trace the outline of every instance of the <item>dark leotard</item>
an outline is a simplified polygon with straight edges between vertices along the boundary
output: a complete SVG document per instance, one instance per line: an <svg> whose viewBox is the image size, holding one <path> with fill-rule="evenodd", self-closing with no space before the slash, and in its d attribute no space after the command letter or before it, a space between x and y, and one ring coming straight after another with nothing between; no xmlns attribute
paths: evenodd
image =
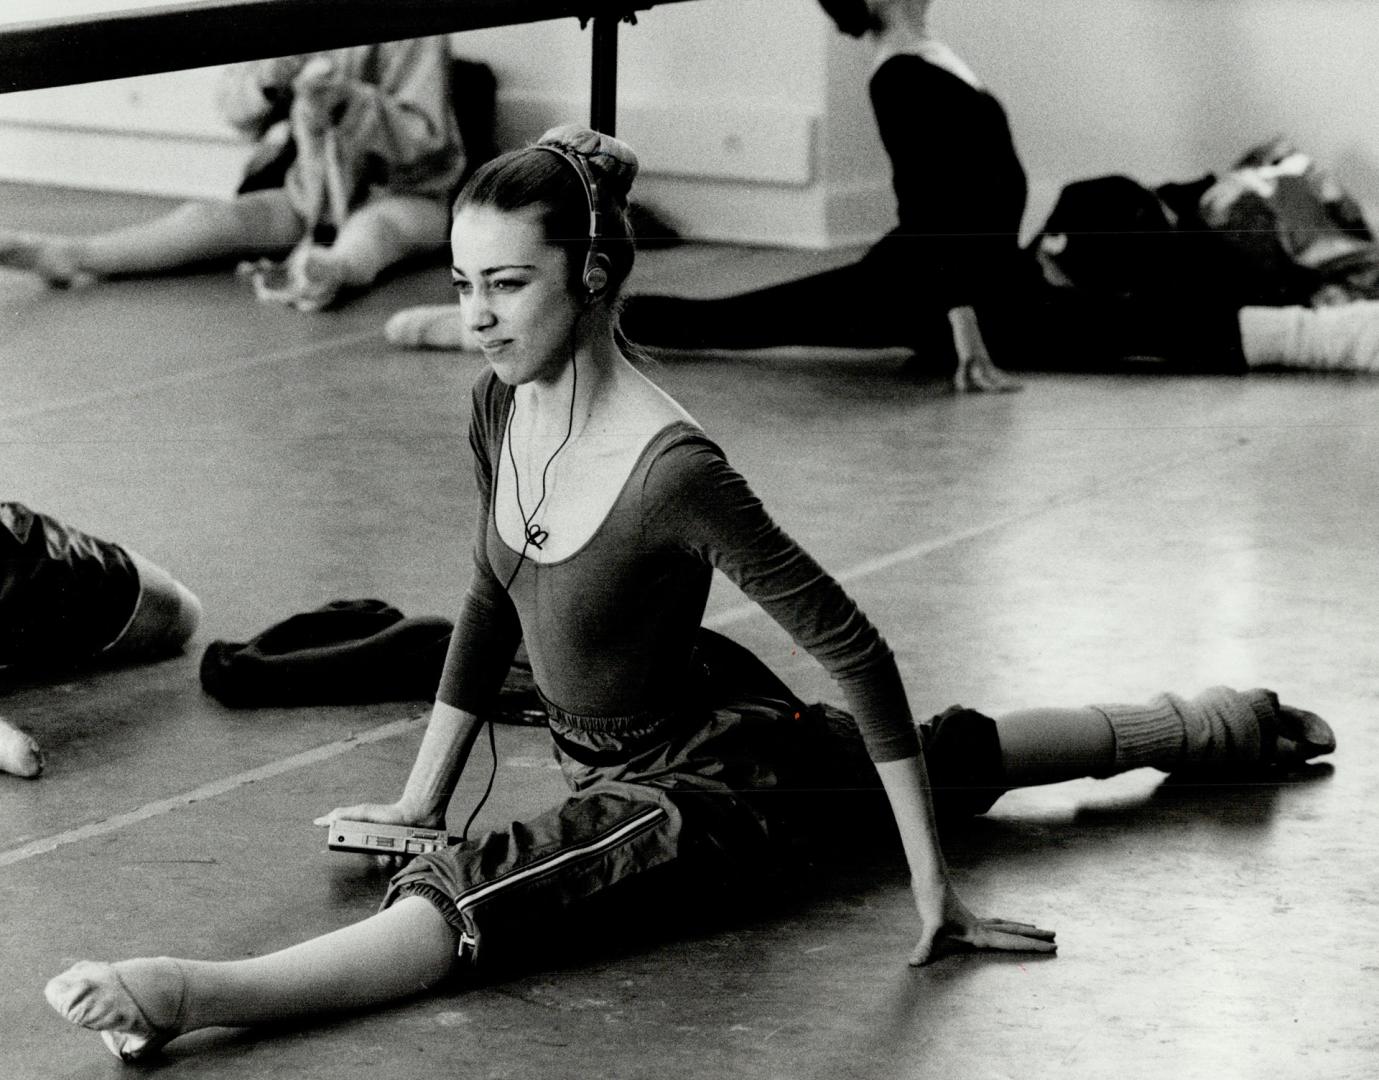
<svg viewBox="0 0 1379 1080"><path fill-rule="evenodd" d="M441 702L481 714L493 700L519 639L525 640L537 684L547 701L565 713L629 725L677 710L689 686L693 650L714 569L721 570L764 609L837 679L874 761L889 761L915 754L917 743L906 697L890 648L841 587L774 523L748 485L701 430L687 422L673 422L649 440L604 521L584 545L569 557L545 564L524 560L498 535L492 516L493 465L501 446L512 390L489 373L476 383L471 431L480 501L474 575L459 616L438 695Z"/></svg>
<svg viewBox="0 0 1379 1080"><path fill-rule="evenodd" d="M956 358L946 312L960 306L977 310L984 338L998 364L1018 369L1105 369L1125 357L1159 357L1189 371L1243 371L1235 306L1189 293L1173 299L1088 295L1048 286L1036 261L1018 245L1028 186L1003 106L995 96L920 54L897 53L879 64L868 87L879 133L891 163L899 224L856 263L753 292L706 300L664 296L633 296L621 316L624 333L637 344L682 349L741 349L791 345L854 348L904 347L916 352L918 371L936 373L952 370Z"/></svg>

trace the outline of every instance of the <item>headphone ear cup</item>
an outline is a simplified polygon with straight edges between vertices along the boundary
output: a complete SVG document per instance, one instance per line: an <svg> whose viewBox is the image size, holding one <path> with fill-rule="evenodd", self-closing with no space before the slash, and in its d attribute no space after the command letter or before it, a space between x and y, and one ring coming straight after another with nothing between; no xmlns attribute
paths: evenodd
<svg viewBox="0 0 1379 1080"><path fill-rule="evenodd" d="M609 261L606 255L598 254L593 254L588 261L583 277L583 284L592 297L600 294L606 290L610 281L609 270Z"/></svg>

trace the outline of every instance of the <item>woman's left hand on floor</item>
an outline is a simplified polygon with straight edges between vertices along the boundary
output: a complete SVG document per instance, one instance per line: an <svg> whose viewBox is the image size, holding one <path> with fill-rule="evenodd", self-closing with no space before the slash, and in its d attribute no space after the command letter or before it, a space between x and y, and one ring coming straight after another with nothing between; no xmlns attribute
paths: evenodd
<svg viewBox="0 0 1379 1080"><path fill-rule="evenodd" d="M921 923L921 936L908 961L913 966L923 965L943 952L942 942L953 942L970 949L1056 953L1055 933L1030 924L999 918L981 918L974 915L961 900L950 883L945 883L939 896L926 895L928 890L914 889L914 896Z"/></svg>
<svg viewBox="0 0 1379 1080"><path fill-rule="evenodd" d="M957 366L954 375L954 387L957 392L1009 392L1021 390L1023 386L1019 381L996 365L984 348L959 354Z"/></svg>
<svg viewBox="0 0 1379 1080"><path fill-rule="evenodd" d="M948 315L957 365L953 378L954 387L957 392L1008 392L1022 389L1022 384L997 366L991 358L975 309L967 304L950 309Z"/></svg>

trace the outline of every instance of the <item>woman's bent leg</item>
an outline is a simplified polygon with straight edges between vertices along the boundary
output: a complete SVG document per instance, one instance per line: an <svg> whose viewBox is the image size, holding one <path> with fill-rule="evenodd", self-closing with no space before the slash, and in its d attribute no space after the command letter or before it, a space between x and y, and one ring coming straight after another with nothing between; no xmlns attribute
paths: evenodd
<svg viewBox="0 0 1379 1080"><path fill-rule="evenodd" d="M357 208L341 226L331 247L311 245L294 254L300 281L292 305L302 311L315 311L331 306L342 289L368 288L385 270L405 260L433 251L444 244L448 219L446 207L438 201L417 196L380 195Z"/></svg>
<svg viewBox="0 0 1379 1080"><path fill-rule="evenodd" d="M448 211L442 201L416 196L378 196L355 210L338 231L335 242L320 254L339 265L342 283L353 288L371 285L383 271L403 261L432 253L444 247L447 239Z"/></svg>
<svg viewBox="0 0 1379 1080"><path fill-rule="evenodd" d="M393 905L356 924L261 957L222 963L161 957L108 964L82 962L50 981L44 993L52 1006L75 1024L115 1035L106 1042L121 1056L133 1059L177 1035L208 1026L252 1026L382 1005L433 987L449 973L455 958L455 934L437 908L419 897L404 897Z"/></svg>

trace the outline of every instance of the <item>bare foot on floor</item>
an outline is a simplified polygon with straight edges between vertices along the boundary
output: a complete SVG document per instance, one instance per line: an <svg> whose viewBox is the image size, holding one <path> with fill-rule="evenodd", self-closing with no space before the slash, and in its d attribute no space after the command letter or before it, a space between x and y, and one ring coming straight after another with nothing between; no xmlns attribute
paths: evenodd
<svg viewBox="0 0 1379 1080"><path fill-rule="evenodd" d="M0 267L30 272L40 276L50 286L63 288L90 283L95 276L81 267L79 251L75 243L60 237L51 237L20 233L0 232Z"/></svg>
<svg viewBox="0 0 1379 1080"><path fill-rule="evenodd" d="M304 250L294 273L296 296L292 304L298 311L313 312L322 310L333 304L345 283L346 273L340 259L329 249L312 245Z"/></svg>

